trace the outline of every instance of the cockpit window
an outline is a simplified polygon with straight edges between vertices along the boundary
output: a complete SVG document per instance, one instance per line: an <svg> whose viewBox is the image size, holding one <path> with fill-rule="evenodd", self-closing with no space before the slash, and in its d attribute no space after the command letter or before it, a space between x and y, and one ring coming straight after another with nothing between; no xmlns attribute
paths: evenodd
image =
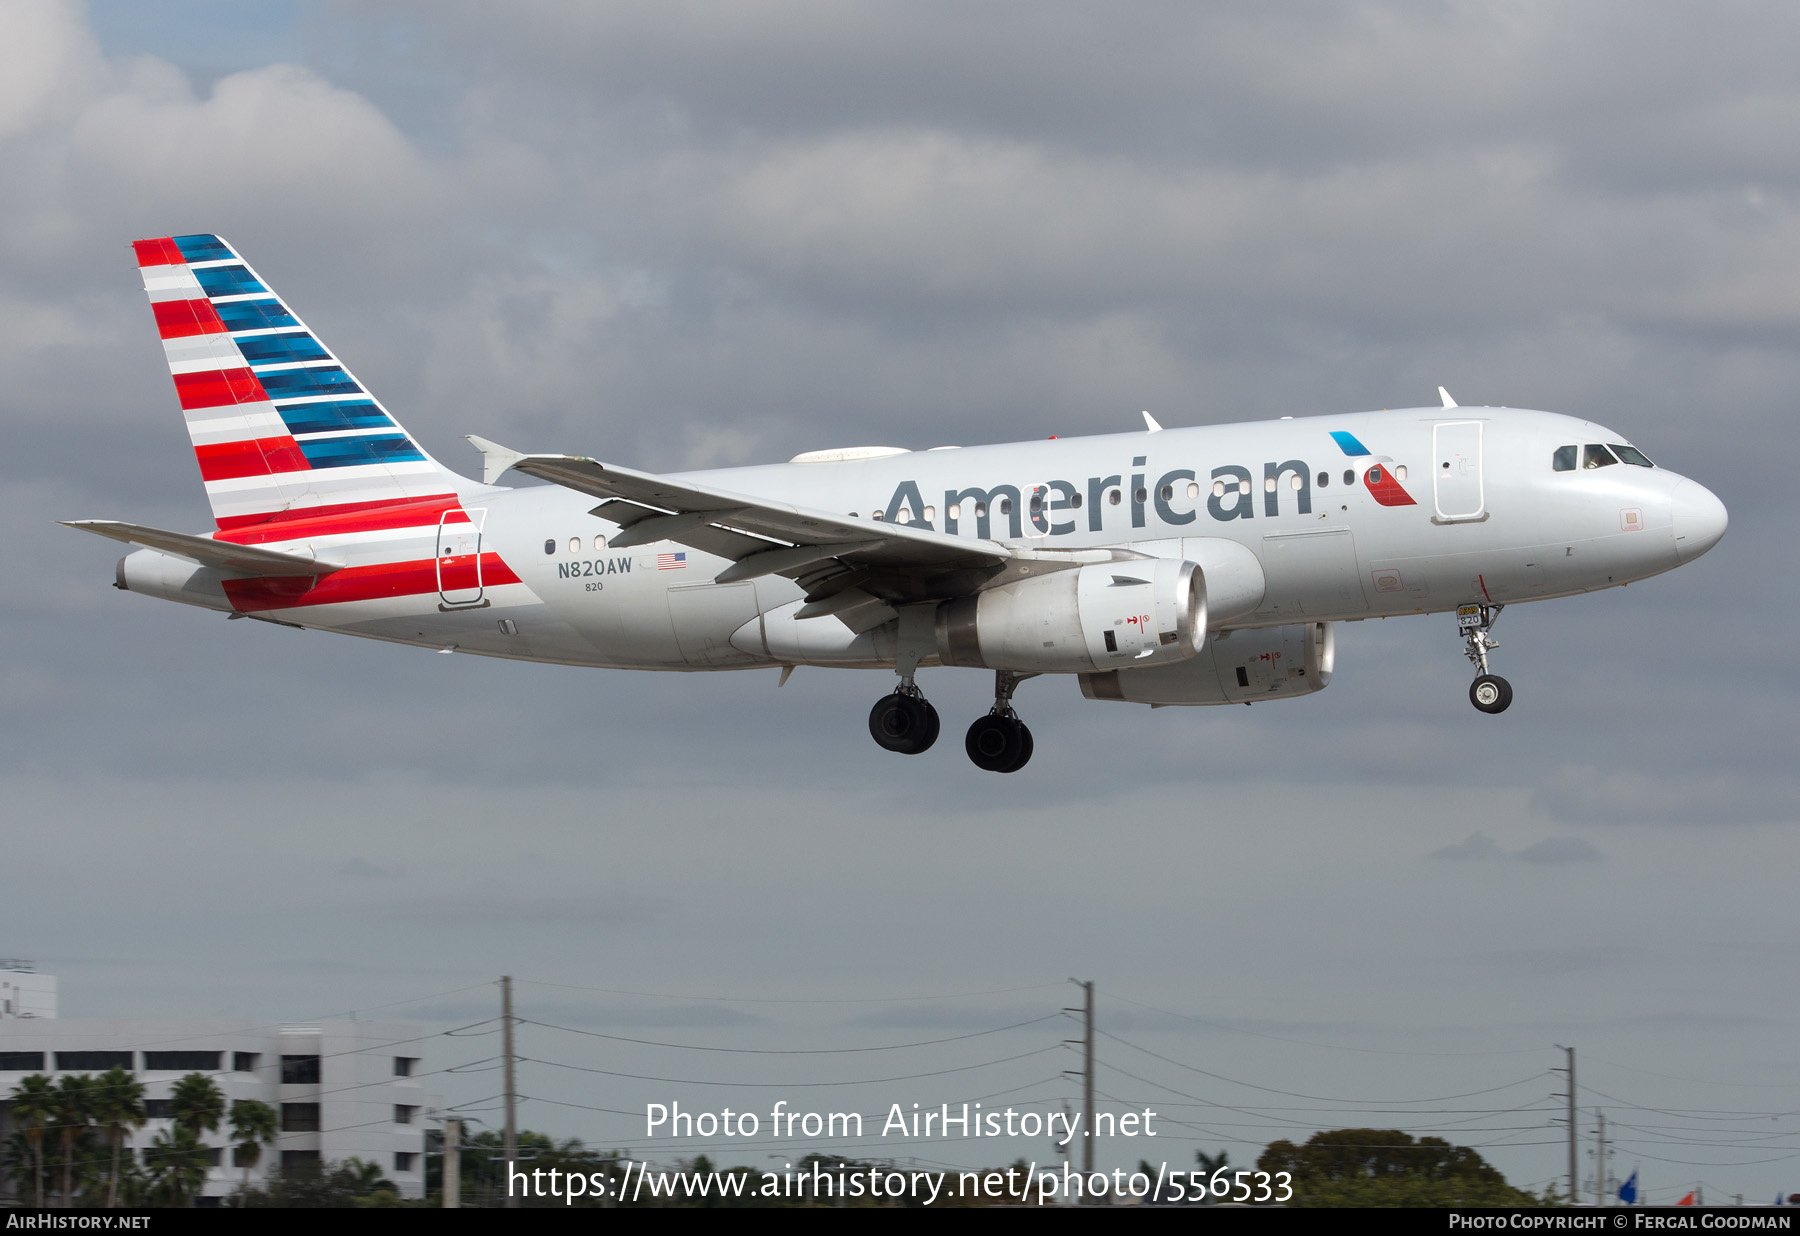
<svg viewBox="0 0 1800 1236"><path fill-rule="evenodd" d="M1573 444L1558 448L1555 452L1553 458L1553 469L1558 472L1575 470L1579 448Z"/></svg>
<svg viewBox="0 0 1800 1236"><path fill-rule="evenodd" d="M1587 444L1584 449L1583 465L1584 469L1593 469L1616 465L1618 461L1604 445L1596 444Z"/></svg>
<svg viewBox="0 0 1800 1236"><path fill-rule="evenodd" d="M1653 463L1636 448L1626 444L1610 444L1611 450L1623 463L1647 468L1654 467Z"/></svg>

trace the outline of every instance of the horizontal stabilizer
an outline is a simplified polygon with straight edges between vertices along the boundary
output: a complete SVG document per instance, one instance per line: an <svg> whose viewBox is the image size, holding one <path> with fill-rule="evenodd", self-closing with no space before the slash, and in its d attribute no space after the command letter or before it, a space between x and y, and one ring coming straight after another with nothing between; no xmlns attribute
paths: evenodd
<svg viewBox="0 0 1800 1236"><path fill-rule="evenodd" d="M208 537L163 530L124 522L103 520L61 521L64 525L126 543L152 549L212 567L252 576L286 577L327 574L342 568L344 564L317 559L311 556L219 541Z"/></svg>

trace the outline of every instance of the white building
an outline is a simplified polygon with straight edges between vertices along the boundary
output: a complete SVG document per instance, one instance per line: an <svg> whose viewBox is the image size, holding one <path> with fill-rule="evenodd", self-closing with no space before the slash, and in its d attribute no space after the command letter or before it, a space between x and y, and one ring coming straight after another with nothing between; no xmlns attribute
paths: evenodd
<svg viewBox="0 0 1800 1236"><path fill-rule="evenodd" d="M0 1017L0 1141L11 1132L10 1108L4 1101L29 1074L101 1073L117 1065L133 1072L144 1085L151 1119L128 1143L140 1152L171 1123L165 1112L171 1091L180 1077L199 1071L216 1081L228 1101L257 1098L277 1110L281 1132L249 1174L253 1186L263 1182L271 1168L354 1158L377 1165L406 1198L424 1195L424 1132L440 1101L422 1090L422 1044L428 1033L415 1026L368 1021L329 1021L299 1026L244 1020L99 1020L54 1018L54 979L49 1015ZM228 1122L202 1139L218 1151L201 1196L220 1199L240 1188L245 1168L235 1165ZM6 972L0 980L17 980L19 972Z"/></svg>
<svg viewBox="0 0 1800 1236"><path fill-rule="evenodd" d="M56 1018L56 976L36 973L33 962L17 959L0 959L0 1020L15 1018Z"/></svg>

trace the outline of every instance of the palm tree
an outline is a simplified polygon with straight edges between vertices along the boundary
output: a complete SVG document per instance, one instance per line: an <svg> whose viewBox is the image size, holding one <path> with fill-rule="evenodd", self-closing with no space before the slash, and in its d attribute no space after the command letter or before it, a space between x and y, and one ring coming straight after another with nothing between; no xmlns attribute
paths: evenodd
<svg viewBox="0 0 1800 1236"><path fill-rule="evenodd" d="M229 1118L237 1159L244 1169L243 1193L248 1194L250 1173L260 1160L263 1147L274 1144L278 1130L278 1120L276 1110L264 1102L251 1099L239 1099L231 1104Z"/></svg>
<svg viewBox="0 0 1800 1236"><path fill-rule="evenodd" d="M93 1109L94 1121L106 1129L112 1151L106 1203L108 1207L117 1206L122 1144L126 1128L141 1128L147 1120L143 1085L122 1067L116 1066L94 1080Z"/></svg>
<svg viewBox="0 0 1800 1236"><path fill-rule="evenodd" d="M197 1142L201 1132L216 1132L225 1116L226 1102L224 1093L212 1079L202 1073L195 1072L185 1076L176 1083L171 1093L169 1111L176 1124L186 1128L194 1134Z"/></svg>
<svg viewBox="0 0 1800 1236"><path fill-rule="evenodd" d="M12 1113L15 1124L22 1129L33 1153L35 1164L32 1174L34 1205L41 1209L44 1203L43 1159L42 1140L45 1126L57 1113L55 1086L45 1074L34 1074L21 1079L11 1099Z"/></svg>
<svg viewBox="0 0 1800 1236"><path fill-rule="evenodd" d="M158 1134L148 1149L145 1158L156 1200L175 1207L190 1204L191 1197L204 1185L210 1161L210 1152L192 1129L182 1124L176 1124Z"/></svg>
<svg viewBox="0 0 1800 1236"><path fill-rule="evenodd" d="M71 1209L74 1204L74 1171L75 1143L78 1133L86 1129L92 1119L94 1080L89 1074L63 1074L55 1091L56 1113L63 1153L61 1190L64 1206Z"/></svg>

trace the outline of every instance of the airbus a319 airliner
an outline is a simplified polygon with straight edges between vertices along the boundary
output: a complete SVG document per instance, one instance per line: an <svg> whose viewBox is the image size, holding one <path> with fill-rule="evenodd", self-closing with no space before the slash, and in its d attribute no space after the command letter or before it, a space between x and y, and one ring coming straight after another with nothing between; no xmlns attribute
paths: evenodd
<svg viewBox="0 0 1800 1236"><path fill-rule="evenodd" d="M69 524L138 547L117 564L116 587L248 618L467 653L593 667L699 671L806 665L892 669L899 683L872 707L869 730L884 749L914 755L934 745L940 720L916 682L922 665L977 667L995 673L994 707L968 728L965 751L981 769L1013 773L1031 758L1033 738L1012 707L1018 683L1039 674L1074 675L1087 699L1159 706L1252 703L1318 692L1332 679L1336 622L1380 616L1451 613L1476 673L1469 695L1479 710L1503 712L1513 693L1489 668L1493 623L1506 605L1622 586L1700 556L1726 531L1726 508L1703 486L1655 464L1622 435L1581 419L1537 411L1460 407L1440 388L1441 406L1164 430L1145 412L1142 432L962 448L869 447L809 452L781 464L659 476L575 455L520 453L471 436L485 463L479 484L437 463L226 242L209 234L136 241L135 250L217 526L203 535L93 519ZM550 483L517 489L496 484L510 470Z"/></svg>

